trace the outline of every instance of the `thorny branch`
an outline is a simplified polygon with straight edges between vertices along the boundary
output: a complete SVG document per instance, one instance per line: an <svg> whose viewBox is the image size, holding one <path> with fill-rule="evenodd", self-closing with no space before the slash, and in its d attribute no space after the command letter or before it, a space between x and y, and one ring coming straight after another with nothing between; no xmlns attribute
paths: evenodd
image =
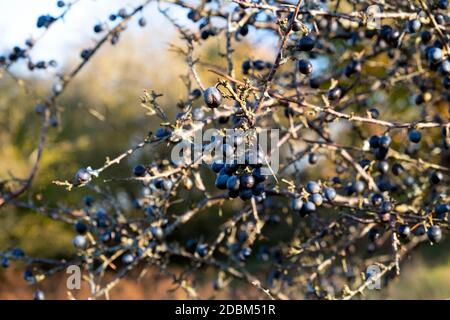
<svg viewBox="0 0 450 320"><path fill-rule="evenodd" d="M159 268L168 274L175 256L187 261L180 275L173 274L175 287L185 290L192 298L200 298L194 285L197 270L208 267L217 271L215 290L225 289L232 279L239 279L263 298L274 299L308 298L313 299L351 299L363 294L375 280L390 280L393 269L400 276L400 263L422 242L437 244L449 229L449 168L450 128L448 112L441 112L437 105L449 102L450 70L447 24L442 9L420 0L417 5L407 1L386 1L383 11L369 14L363 1L353 1L354 12L343 12L339 2L320 8L306 0L291 4L274 1L201 1L195 4L177 0L158 1L158 10L182 38L182 45L171 45L169 49L181 54L186 65L182 78L188 94L178 105L182 112L172 122L166 113L172 106L160 106L157 100L161 95L149 90L141 100L151 116L157 114L164 122L137 144L95 169L89 167L80 169L73 179L53 182L73 192L79 187L87 187L97 193L101 200L88 199L79 207L40 205L19 198L33 192L32 183L38 171L47 136L57 111L56 102L89 61L108 41L115 42L130 20L150 4L148 0L127 13L122 12L118 23L103 32L101 39L90 49L83 50L83 60L66 75L60 75L48 99L35 99L44 106L36 156L27 178L2 181L0 188L0 207L8 206L29 210L74 226L78 234L72 241L79 253L68 261L31 257L18 248L0 253L3 266L14 260L26 264L25 279L35 285L72 264L82 266L93 298L109 297L120 281L140 268ZM108 169L146 147L174 150L180 142L188 146L187 156L194 150L202 150L202 155L187 162L162 159L134 167L133 176L107 177ZM280 137L275 148L280 151L280 170L263 177L260 170L267 165L273 149L256 158L256 164L249 161L250 154L238 155L240 144L252 144L252 138L263 129L279 130ZM277 41L272 62L252 58L254 53L244 52L241 70L237 66L242 44L258 30L265 30ZM142 191L130 205L124 207L106 186L113 183L138 183ZM2 68L29 94L33 90L10 70L10 66L27 57L30 48L24 51L14 50L20 56L1 57ZM200 234L183 239L180 230L198 222L205 223L213 236ZM211 62L202 56L210 38L219 39L221 49ZM198 143L191 137L212 126L219 133L210 141ZM186 21L172 16L171 6L186 10L195 27L187 27ZM57 18L45 17L46 31L56 20L63 19L77 1L72 1ZM215 148L218 154L232 153L233 161L225 163L205 153ZM405 117L395 114L401 104L430 112L412 112ZM229 143L227 129L233 129L243 141ZM406 92L399 103L389 96L397 90ZM378 266L381 271L375 275L364 274L368 266ZM219 76L215 85L205 86L207 75ZM373 30L370 24L372 18L384 24ZM326 280L337 277L344 281L342 286ZM111 282L103 279L107 271L115 274ZM210 181L211 171L216 172L215 189ZM356 249L366 247L369 258Z"/></svg>

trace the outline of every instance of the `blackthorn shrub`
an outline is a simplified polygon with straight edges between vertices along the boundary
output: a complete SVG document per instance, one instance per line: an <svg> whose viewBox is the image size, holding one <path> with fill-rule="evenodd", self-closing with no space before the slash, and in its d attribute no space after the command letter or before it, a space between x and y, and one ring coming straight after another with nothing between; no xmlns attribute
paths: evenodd
<svg viewBox="0 0 450 320"><path fill-rule="evenodd" d="M176 284L195 292L191 275L208 266L225 277L241 279L242 288L254 288L262 297L280 299L349 299L359 296L373 279L384 279L383 286L398 274L405 258L421 243L442 245L449 228L449 165L450 131L449 118L450 56L447 1L423 1L389 0L379 3L379 12L368 14L368 1L351 1L351 8L334 1L249 1L245 0L161 1L160 6L177 7L186 12L187 20L173 18L170 10L158 9L168 25L178 31L182 44L178 51L187 67L181 71L187 92L177 92L179 112L175 118L170 117L172 106L162 104L161 94L147 90L140 100L150 115L161 120L158 127L141 129L147 134L140 142L95 169L82 162L72 176L54 177L54 184L71 192L86 190L93 193L73 209L66 207L62 191L57 205L49 204L33 187L53 124L66 115L57 101L85 66L107 43L116 44L132 18L142 27L147 25L147 8L152 1L145 1L134 8L121 8L87 29L98 33L98 39L79 52L80 60L70 73L57 75L50 96L33 100L33 115L42 125L35 159L26 178L13 177L0 182L0 207L25 208L72 225L76 255L60 261L30 256L18 247L0 252L1 266L6 268L17 261L25 262L24 279L33 285L71 264L79 265L93 284L92 298L104 297L127 274L140 267L155 266L168 273L173 260L182 261L185 271L173 276ZM17 79L10 69L13 64L25 63L33 72L58 65L53 59L34 61L31 52L41 38L30 39L0 55L0 66L7 74ZM122 178L107 177L111 168L129 156L157 146L164 148L168 154L182 143L190 147L183 154L192 161L181 161L160 154L148 163L134 163ZM239 152L240 146L250 144L253 137L265 129L279 133L274 148L280 151L278 170L266 170L272 151ZM55 28L78 1L58 1L59 15L42 14L35 22L38 29ZM104 183L138 184L141 192L126 204L118 195L103 192ZM213 141L192 143L192 133L215 127L218 133ZM180 232L201 215L206 216L208 232ZM248 50L259 39L273 46L264 57ZM223 159L193 156L195 150L207 151L216 145ZM214 40L217 48L204 55L197 53ZM377 265L381 272L366 277L366 268ZM229 281L215 281L214 288L223 289ZM38 289L33 298L43 300L44 293ZM115 274L113 280L106 281L105 271ZM238 134L230 143L229 129Z"/></svg>

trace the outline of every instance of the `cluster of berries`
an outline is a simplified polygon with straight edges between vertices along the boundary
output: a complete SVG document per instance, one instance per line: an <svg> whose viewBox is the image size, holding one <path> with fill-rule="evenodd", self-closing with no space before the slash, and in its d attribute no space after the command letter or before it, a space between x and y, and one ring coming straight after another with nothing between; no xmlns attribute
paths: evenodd
<svg viewBox="0 0 450 320"><path fill-rule="evenodd" d="M293 211L301 216L305 216L316 211L318 206L319 207L322 205L325 199L326 201L331 202L336 198L337 194L334 188L330 187L326 187L322 189L319 183L313 181L309 181L305 186L304 191L301 196L298 195L291 199L290 207Z"/></svg>
<svg viewBox="0 0 450 320"><path fill-rule="evenodd" d="M263 182L268 178L264 173L265 156L262 150L246 150L243 154L239 153L240 149L238 147L243 141L241 136L235 136L235 141L234 146L224 143L218 148L222 150L223 157L227 160L217 159L211 165L211 169L217 174L215 184L218 189L227 190L230 198L235 198L240 197L243 201L248 200L255 196L256 201L262 201L265 196Z"/></svg>

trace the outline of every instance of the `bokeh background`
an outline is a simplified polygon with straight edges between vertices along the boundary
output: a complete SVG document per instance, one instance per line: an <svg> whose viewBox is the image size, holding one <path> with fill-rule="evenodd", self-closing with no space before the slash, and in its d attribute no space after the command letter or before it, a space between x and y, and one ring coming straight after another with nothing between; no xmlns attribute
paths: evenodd
<svg viewBox="0 0 450 320"><path fill-rule="evenodd" d="M45 198L46 203L55 205L56 201L67 206L78 206L86 190L67 191L51 183L54 179L61 180L70 179L79 168L89 165L95 168L102 165L106 157L119 154L144 137L149 130L155 130L159 119L147 116L139 101L144 89L153 90L164 95L159 102L172 119L178 110L175 104L187 94L180 75L188 73L182 56L168 49L171 44L182 44L173 26L159 12L155 4L142 11L149 24L141 29L134 18L116 46L106 45L89 63L65 92L57 104L60 109L59 127L51 131L31 197L35 199ZM31 52L34 61L54 59L58 61L58 68L30 73L23 62L10 69L41 97L47 97L55 80L55 72L66 72L78 63L81 50L92 46L99 37L92 30L95 24L106 20L110 14L122 7L134 8L140 1L81 0L67 15L64 21L58 21ZM26 176L34 158L40 121L34 111L35 101L8 75L0 72L0 180L13 176L20 177ZM32 256L63 258L75 253L71 243L74 233L71 227L36 213L7 206L0 210L0 251L19 246ZM429 298L450 298L450 247L448 241L436 247L424 246L404 268L402 277L394 281L382 294L369 293L369 297L396 299ZM54 0L16 0L12 1L0 1L0 54L8 52L16 45L22 45L29 36L38 37L42 31L36 28L36 18L42 14L55 14L59 11ZM113 293L113 298L187 298L183 291L171 292L171 279L155 270L139 280L130 276ZM249 53L252 58L273 59L275 38L268 33L254 32L244 41L237 43L235 58L237 66ZM31 298L33 289L28 287L18 266L0 270L0 299ZM144 149L108 171L109 177L123 177L129 175L133 166L159 156ZM217 54L224 49L224 42L217 38L203 42L195 54L203 60L224 67L224 61ZM60 275L42 286L48 298L66 298L64 275ZM137 191L137 184L110 183L111 192L131 198ZM194 26L185 18L188 11L163 4L181 24ZM198 69L205 84L213 84L216 79L205 66ZM207 273L201 292L213 291ZM203 222L198 220L189 230L200 230Z"/></svg>

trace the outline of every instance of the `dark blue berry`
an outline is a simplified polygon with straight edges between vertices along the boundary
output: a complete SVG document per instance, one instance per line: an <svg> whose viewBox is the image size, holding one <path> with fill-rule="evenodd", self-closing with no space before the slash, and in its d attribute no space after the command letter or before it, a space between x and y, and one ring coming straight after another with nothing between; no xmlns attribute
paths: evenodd
<svg viewBox="0 0 450 320"><path fill-rule="evenodd" d="M23 274L23 276L24 280L30 283L34 283L35 282L35 278L33 272L33 270L31 269L26 269Z"/></svg>
<svg viewBox="0 0 450 320"><path fill-rule="evenodd" d="M383 201L383 203L381 205L380 209L382 213L390 213L394 208L391 202L389 201Z"/></svg>
<svg viewBox="0 0 450 320"><path fill-rule="evenodd" d="M253 68L254 68L259 71L261 71L265 69L266 65L266 63L262 60L257 60L253 62Z"/></svg>
<svg viewBox="0 0 450 320"><path fill-rule="evenodd" d="M169 179L159 179L155 181L155 187L162 190L167 192L171 190L173 186L173 182Z"/></svg>
<svg viewBox="0 0 450 320"><path fill-rule="evenodd" d="M148 206L145 208L145 212L148 217L153 219L154 218L157 216L157 212L158 212L157 208L156 208L153 206Z"/></svg>
<svg viewBox="0 0 450 320"><path fill-rule="evenodd" d="M328 187L324 189L324 195L327 201L332 201L336 198L337 194L334 188Z"/></svg>
<svg viewBox="0 0 450 320"><path fill-rule="evenodd" d="M339 100L342 96L343 92L341 87L337 86L329 90L327 96L330 101L334 101Z"/></svg>
<svg viewBox="0 0 450 320"><path fill-rule="evenodd" d="M389 163L386 161L379 161L377 164L377 168L380 173L384 174L388 172L389 170Z"/></svg>
<svg viewBox="0 0 450 320"><path fill-rule="evenodd" d="M425 226L421 224L422 225L420 225L414 230L414 234L417 236L422 236L427 233L426 232Z"/></svg>
<svg viewBox="0 0 450 320"><path fill-rule="evenodd" d="M422 136L421 132L415 129L413 129L408 133L408 137L411 142L415 143L419 143L422 137Z"/></svg>
<svg viewBox="0 0 450 320"><path fill-rule="evenodd" d="M94 30L95 33L99 33L103 31L104 29L103 25L102 24L99 24L95 25L93 30Z"/></svg>
<svg viewBox="0 0 450 320"><path fill-rule="evenodd" d="M244 72L245 73L249 71L252 67L252 64L250 60L245 60L242 64L242 68Z"/></svg>
<svg viewBox="0 0 450 320"><path fill-rule="evenodd" d="M202 94L202 91L199 89L197 88L193 90L192 91L190 94L190 98L194 100L200 98ZM201 110L200 108L199 110Z"/></svg>
<svg viewBox="0 0 450 320"><path fill-rule="evenodd" d="M449 60L445 60L441 62L438 68L438 70L442 75L446 75L450 74L450 62Z"/></svg>
<svg viewBox="0 0 450 320"><path fill-rule="evenodd" d="M436 225L434 225L430 227L427 232L428 239L433 243L437 243L441 241L442 237L442 231L440 227Z"/></svg>
<svg viewBox="0 0 450 320"><path fill-rule="evenodd" d="M187 18L195 22L199 21L201 17L199 13L198 12L194 10L190 10L188 13Z"/></svg>
<svg viewBox="0 0 450 320"><path fill-rule="evenodd" d="M321 188L319 184L317 182L313 181L309 181L306 185L305 188L307 192L311 194L318 193L320 192Z"/></svg>
<svg viewBox="0 0 450 320"><path fill-rule="evenodd" d="M404 182L406 186L411 187L417 182L413 179L415 178L411 176L407 176L403 181Z"/></svg>
<svg viewBox="0 0 450 320"><path fill-rule="evenodd" d="M428 59L430 63L437 63L442 60L443 56L442 49L435 47L433 47L429 49L427 53L427 59Z"/></svg>
<svg viewBox="0 0 450 320"><path fill-rule="evenodd" d="M91 175L89 171L87 169L83 168L79 170L78 170L76 174L76 179L78 183L83 184L89 182L91 179Z"/></svg>
<svg viewBox="0 0 450 320"><path fill-rule="evenodd" d="M438 5L439 8L443 10L444 10L448 8L448 4L449 4L448 0L439 0Z"/></svg>
<svg viewBox="0 0 450 320"><path fill-rule="evenodd" d="M224 164L223 161L219 160L215 160L211 165L211 169L215 172L218 173L224 168Z"/></svg>
<svg viewBox="0 0 450 320"><path fill-rule="evenodd" d="M303 59L301 60L299 60L298 65L299 72L305 75L312 73L313 69L312 63L310 61Z"/></svg>
<svg viewBox="0 0 450 320"><path fill-rule="evenodd" d="M111 231L107 231L102 234L101 234L100 239L103 243L107 243L110 242L113 236L113 235Z"/></svg>
<svg viewBox="0 0 450 320"><path fill-rule="evenodd" d="M264 195L263 194L265 189L263 184L259 183L260 184L256 184L252 189L252 191L253 195L258 196Z"/></svg>
<svg viewBox="0 0 450 320"><path fill-rule="evenodd" d="M409 226L407 225L401 225L397 228L397 232L401 239L407 239L410 235L411 231Z"/></svg>
<svg viewBox="0 0 450 320"><path fill-rule="evenodd" d="M419 31L421 27L421 22L417 19L413 19L408 22L408 29L410 33L415 33Z"/></svg>
<svg viewBox="0 0 450 320"><path fill-rule="evenodd" d="M397 176L404 172L404 169L402 165L397 163L392 166L392 173Z"/></svg>
<svg viewBox="0 0 450 320"><path fill-rule="evenodd" d="M383 148L388 148L390 146L392 139L387 135L383 135L379 137L379 146Z"/></svg>
<svg viewBox="0 0 450 320"><path fill-rule="evenodd" d="M78 233L82 235L86 233L88 230L87 226L81 221L77 221L75 225L75 229L77 232Z"/></svg>
<svg viewBox="0 0 450 320"><path fill-rule="evenodd" d="M372 108L367 111L369 111L372 118L374 119L378 119L380 115L380 114L379 110L375 108Z"/></svg>
<svg viewBox="0 0 450 320"><path fill-rule="evenodd" d="M252 189L242 189L241 191L240 189L239 195L240 199L244 201L249 200L252 198L253 194Z"/></svg>
<svg viewBox="0 0 450 320"><path fill-rule="evenodd" d="M384 200L382 195L378 193L376 193L372 195L371 199L371 203L375 206L379 206L383 203L383 199Z"/></svg>
<svg viewBox="0 0 450 320"><path fill-rule="evenodd" d="M83 60L88 60L90 57L92 53L92 50L88 49L84 49L84 51L83 49L80 55Z"/></svg>
<svg viewBox="0 0 450 320"><path fill-rule="evenodd" d="M40 290L36 290L33 295L33 300L45 300L45 296L43 292Z"/></svg>
<svg viewBox="0 0 450 320"><path fill-rule="evenodd" d="M141 27L145 27L147 24L147 22L145 18L143 17L141 17L138 22L139 26Z"/></svg>
<svg viewBox="0 0 450 320"><path fill-rule="evenodd" d="M186 246L185 244L186 250L190 253L194 253L198 244L198 241L194 239L190 239L186 241Z"/></svg>
<svg viewBox="0 0 450 320"><path fill-rule="evenodd" d="M11 254L14 259L16 259L23 258L25 255L24 251L20 248L14 248L13 250L12 248Z"/></svg>
<svg viewBox="0 0 450 320"><path fill-rule="evenodd" d="M375 241L379 238L380 234L379 230L375 227L374 227L370 229L368 233L368 237L370 241L374 242Z"/></svg>
<svg viewBox="0 0 450 320"><path fill-rule="evenodd" d="M231 175L233 174L238 170L240 165L237 161L238 160L235 160L229 163L226 163L223 169L224 173L229 174L227 175Z"/></svg>
<svg viewBox="0 0 450 320"><path fill-rule="evenodd" d="M255 179L252 174L244 173L240 178L240 183L243 188L251 189L255 184Z"/></svg>
<svg viewBox="0 0 450 320"><path fill-rule="evenodd" d="M354 74L356 73L360 73L362 68L362 66L360 62L356 60L352 60L346 67L344 72L347 77L349 77Z"/></svg>
<svg viewBox="0 0 450 320"><path fill-rule="evenodd" d="M389 150L388 148L380 147L376 149L375 148L374 155L377 160L381 160L385 159L387 155Z"/></svg>
<svg viewBox="0 0 450 320"><path fill-rule="evenodd" d="M312 37L308 36L303 36L299 41L298 43L298 47L300 51L310 51L314 48L315 44L315 41Z"/></svg>
<svg viewBox="0 0 450 320"><path fill-rule="evenodd" d="M383 25L380 31L380 36L383 40L388 41L390 41L393 33L393 30L391 26L387 25Z"/></svg>
<svg viewBox="0 0 450 320"><path fill-rule="evenodd" d="M267 178L267 176L262 173L261 168L255 168L254 170L253 168L252 174L254 178L256 183L264 182Z"/></svg>
<svg viewBox="0 0 450 320"><path fill-rule="evenodd" d="M301 212L302 215L306 215L310 213L312 213L316 211L316 206L313 202L309 201L308 201L304 203L302 207Z"/></svg>
<svg viewBox="0 0 450 320"><path fill-rule="evenodd" d="M369 143L370 147L374 149L379 147L380 145L380 137L375 135L369 138Z"/></svg>
<svg viewBox="0 0 450 320"><path fill-rule="evenodd" d="M424 44L426 44L430 42L432 38L432 33L431 35L430 31L426 30L421 33L421 39Z"/></svg>
<svg viewBox="0 0 450 320"><path fill-rule="evenodd" d="M132 264L134 261L135 257L130 253L127 253L122 256L122 263L126 265Z"/></svg>
<svg viewBox="0 0 450 320"><path fill-rule="evenodd" d="M319 88L321 83L319 79L317 78L310 78L309 83L310 87L313 89L317 89Z"/></svg>
<svg viewBox="0 0 450 320"><path fill-rule="evenodd" d="M133 170L133 174L138 177L141 177L145 175L146 171L146 167L142 165L137 165Z"/></svg>
<svg viewBox="0 0 450 320"><path fill-rule="evenodd" d="M225 190L227 187L227 182L230 177L229 175L225 174L221 174L219 173L215 181L215 186L219 189Z"/></svg>
<svg viewBox="0 0 450 320"><path fill-rule="evenodd" d="M297 197L295 198L293 198L290 203L290 206L293 211L297 211L296 212L301 210L303 206L303 202L301 198Z"/></svg>
<svg viewBox="0 0 450 320"><path fill-rule="evenodd" d="M156 137L160 139L164 138L170 135L171 133L170 129L169 129L165 127L161 127L159 128L158 128L155 134Z"/></svg>
<svg viewBox="0 0 450 320"><path fill-rule="evenodd" d="M125 19L128 15L128 13L126 9L125 8L121 8L118 12L118 16L123 19L124 17Z"/></svg>
<svg viewBox="0 0 450 320"><path fill-rule="evenodd" d="M308 162L312 165L316 164L318 160L317 154L315 153L310 153L308 156Z"/></svg>
<svg viewBox="0 0 450 320"><path fill-rule="evenodd" d="M438 171L435 171L430 175L430 179L429 179L432 184L439 184L443 179L443 175L442 173Z"/></svg>
<svg viewBox="0 0 450 320"><path fill-rule="evenodd" d="M164 232L162 228L160 227L152 226L150 231L151 231L152 236L157 239L162 239L164 235Z"/></svg>
<svg viewBox="0 0 450 320"><path fill-rule="evenodd" d="M250 256L252 251L251 252L251 248L247 247L242 248L239 252L239 256L240 260L242 260L242 261L246 259Z"/></svg>
<svg viewBox="0 0 450 320"><path fill-rule="evenodd" d="M367 159L363 159L359 161L359 166L360 164L361 168L365 169L366 171L368 170L371 163L371 161Z"/></svg>
<svg viewBox="0 0 450 320"><path fill-rule="evenodd" d="M203 257L207 256L208 252L208 246L205 244L199 244L198 246L197 244L196 252L198 255L199 256L203 258Z"/></svg>
<svg viewBox="0 0 450 320"><path fill-rule="evenodd" d="M3 257L1 261L1 266L4 268L8 268L10 265L9 259L7 257Z"/></svg>
<svg viewBox="0 0 450 320"><path fill-rule="evenodd" d="M229 144L223 144L222 147L222 153L225 158L226 159L228 160L230 158L234 155L234 147Z"/></svg>
<svg viewBox="0 0 450 320"><path fill-rule="evenodd" d="M43 15L39 17L37 21L37 27L40 28L48 28L52 23L56 21L57 20L53 17L49 15Z"/></svg>
<svg viewBox="0 0 450 320"><path fill-rule="evenodd" d="M215 87L210 87L205 90L204 95L204 100L206 105L210 108L217 108L221 105L222 101L222 95L219 90Z"/></svg>
<svg viewBox="0 0 450 320"><path fill-rule="evenodd" d="M76 235L73 240L73 244L76 248L81 249L85 249L87 246L87 241L85 237L81 235Z"/></svg>
<svg viewBox="0 0 450 320"><path fill-rule="evenodd" d="M361 194L363 193L366 187L365 183L361 181L355 181L353 185L353 189L356 193Z"/></svg>
<svg viewBox="0 0 450 320"><path fill-rule="evenodd" d="M301 30L302 28L302 24L298 21L294 21L292 24L292 30L295 32L297 32Z"/></svg>
<svg viewBox="0 0 450 320"><path fill-rule="evenodd" d="M47 67L47 62L45 61L40 61L36 63L35 66L38 69L46 69Z"/></svg>
<svg viewBox="0 0 450 320"><path fill-rule="evenodd" d="M233 191L238 191L240 187L240 181L239 177L236 176L232 176L227 180L227 184L226 185L228 190Z"/></svg>
<svg viewBox="0 0 450 320"><path fill-rule="evenodd" d="M93 198L90 196L85 196L83 199L84 205L87 207L92 207L92 205L94 202L94 198Z"/></svg>
<svg viewBox="0 0 450 320"><path fill-rule="evenodd" d="M308 199L308 200L312 202L317 206L321 206L323 202L323 198L322 195L321 195L317 193L310 195Z"/></svg>
<svg viewBox="0 0 450 320"><path fill-rule="evenodd" d="M448 212L450 212L450 205L446 204L439 204L435 206L435 211L437 215L442 215Z"/></svg>
<svg viewBox="0 0 450 320"><path fill-rule="evenodd" d="M246 36L248 34L249 30L248 24L246 24L242 26L239 30L239 34L243 36Z"/></svg>

